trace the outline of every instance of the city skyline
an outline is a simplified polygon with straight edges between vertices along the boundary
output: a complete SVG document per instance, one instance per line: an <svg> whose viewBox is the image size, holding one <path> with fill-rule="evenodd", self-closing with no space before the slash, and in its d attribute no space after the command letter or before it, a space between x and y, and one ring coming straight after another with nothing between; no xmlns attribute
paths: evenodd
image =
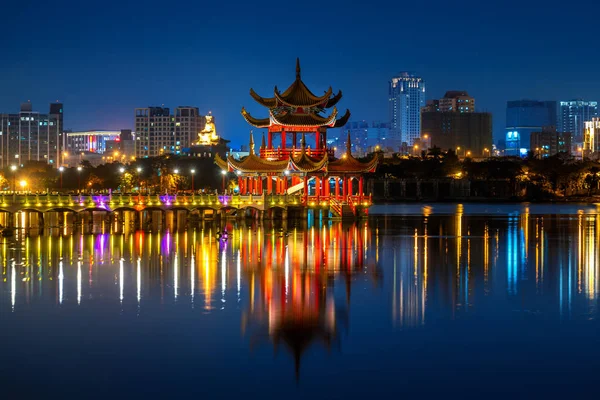
<svg viewBox="0 0 600 400"><path fill-rule="evenodd" d="M133 128L133 110L140 107L193 105L204 115L211 111L218 121L223 135L237 143L245 143L249 129L239 112L251 85L259 92L269 90L274 82L281 86L286 85L297 56L301 58L307 84L312 87L334 87L343 89L348 108L354 111L353 120L387 120L387 86L390 78L401 71L413 71L427 82L428 98L440 97L447 90L465 90L478 99L478 110L494 113L494 140L501 138L505 127L504 114L507 101L520 99L559 100L579 98L595 100L600 92L600 85L594 68L596 55L587 55L587 63L574 65L559 60L578 59L593 45L593 13L580 13L571 9L561 11L560 22L564 29L575 28L582 32L581 40L573 43L557 32L547 32L543 38L523 34L560 18L555 12L535 1L520 5L520 14L511 13L511 4L456 7L448 4L360 7L332 2L329 9L341 9L340 13L330 16L336 23L319 24L319 29L290 29L315 18L313 7L294 7L295 19L270 4L227 6L216 4L188 7L187 12L206 16L201 23L183 22L166 29L161 22L178 16L180 11L154 7L136 7L125 2L99 10L83 3L61 8L43 4L26 12L11 4L6 11L12 16L4 26L7 32L20 32L13 35L4 35L3 47L12 60L0 67L4 90L0 102L2 112L16 112L20 103L31 99L35 109L58 98L67 108L65 128L75 130ZM426 14L432 23L429 30L420 29L418 20L405 20L406 31L420 31L390 51L390 39L398 30L390 23L401 9L403 13ZM470 38L464 49L431 40L460 24L470 29L453 30L454 41ZM493 21L481 22L475 17L482 7L497 16ZM92 27L109 20L118 28L110 32ZM360 30L340 29L340 23L362 25ZM352 54L366 54L349 63L339 62ZM51 31L55 40L45 43L38 39ZM271 35L271 31L285 31L286 35ZM30 29L20 29L25 21ZM474 39L471 31L479 32ZM514 59L526 60L515 64ZM87 15L78 19L73 15Z"/></svg>

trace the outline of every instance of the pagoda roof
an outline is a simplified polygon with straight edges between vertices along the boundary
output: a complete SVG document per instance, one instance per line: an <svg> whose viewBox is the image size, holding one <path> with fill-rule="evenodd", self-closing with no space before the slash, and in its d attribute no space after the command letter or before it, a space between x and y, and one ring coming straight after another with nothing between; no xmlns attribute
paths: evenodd
<svg viewBox="0 0 600 400"><path fill-rule="evenodd" d="M341 173L359 173L374 172L380 160L378 155L371 160L367 162L362 162L353 157L352 155L345 154L342 158L328 163L328 173L332 174Z"/></svg>
<svg viewBox="0 0 600 400"><path fill-rule="evenodd" d="M328 172L332 174L341 173L357 173L374 172L381 159L381 154L377 152L373 159L366 162L362 162L353 157L351 153L351 141L350 132L348 132L347 138L346 151L342 158L332 161L328 163Z"/></svg>
<svg viewBox="0 0 600 400"><path fill-rule="evenodd" d="M272 125L291 126L324 126L335 127L337 122L336 119L338 112L336 108L334 107L332 114L328 116L321 116L315 113L295 113L289 110L283 109L270 110L270 118L255 118L243 108L242 109L241 113L248 123L258 128L265 128ZM350 115L348 110L342 119L342 126L344 126Z"/></svg>
<svg viewBox="0 0 600 400"><path fill-rule="evenodd" d="M307 155L304 148L299 157L293 158L290 157L289 168L296 171L303 172L314 172L323 170L327 167L328 161L328 156L325 152L321 160L314 160Z"/></svg>
<svg viewBox="0 0 600 400"><path fill-rule="evenodd" d="M296 69L296 79L282 94L275 85L274 89L274 93L273 97L266 98L259 95L252 89L250 89L250 95L260 104L270 109L281 106L297 107L310 108L314 107L321 108L329 108L334 106L342 97L342 92L340 91L332 97L333 91L330 86L323 95L319 96L315 95L304 83L301 78L301 72L299 60L297 58Z"/></svg>

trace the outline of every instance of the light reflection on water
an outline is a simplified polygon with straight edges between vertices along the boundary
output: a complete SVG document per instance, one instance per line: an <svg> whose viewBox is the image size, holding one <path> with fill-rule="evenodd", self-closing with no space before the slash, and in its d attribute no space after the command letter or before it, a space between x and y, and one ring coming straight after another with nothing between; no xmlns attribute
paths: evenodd
<svg viewBox="0 0 600 400"><path fill-rule="evenodd" d="M21 238L2 242L2 269L0 315L11 327L0 338L16 335L25 343L53 324L39 313L67 322L85 318L108 323L117 321L130 329L132 335L149 335L138 330L139 320L158 330L151 322L165 317L165 309L174 316L159 328L186 343L185 329L198 328L210 345L194 340L195 352L218 349L252 370L249 354L265 370L304 382L303 376L334 365L339 369L358 361L376 343L393 343L405 333L418 332L434 341L444 339L444 327L474 332L488 324L500 324L505 329L521 329L524 320L541 324L596 320L598 311L598 262L600 242L600 219L592 209L567 215L531 214L531 208L511 209L504 215L472 215L459 204L452 215L437 214L427 206L420 215L380 217L354 224L331 223L297 228L228 222L226 242L215 237L220 228L210 224L186 232L83 235ZM284 369L261 359L263 353L285 348ZM398 356L399 344L385 348L390 357ZM314 352L333 355L330 361L319 359ZM210 368L200 358L195 361L197 369ZM5 349L16 360L20 352ZM502 339L490 337L490 347ZM526 333L522 339L522 347L528 346ZM224 371L236 370L230 364Z"/></svg>

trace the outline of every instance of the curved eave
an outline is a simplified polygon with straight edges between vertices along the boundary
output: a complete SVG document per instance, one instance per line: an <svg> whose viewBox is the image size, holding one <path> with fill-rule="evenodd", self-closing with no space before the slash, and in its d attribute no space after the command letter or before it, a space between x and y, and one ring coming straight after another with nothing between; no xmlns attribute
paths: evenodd
<svg viewBox="0 0 600 400"><path fill-rule="evenodd" d="M274 98L264 98L259 95L251 88L250 90L250 94L253 99L257 102L265 107L270 108L272 108L276 106L276 99Z"/></svg>
<svg viewBox="0 0 600 400"><path fill-rule="evenodd" d="M335 125L337 114L337 109L334 109L331 115L327 117L321 117L315 114L288 114L277 116L271 113L270 122L275 125L290 126L328 126L332 127Z"/></svg>
<svg viewBox="0 0 600 400"><path fill-rule="evenodd" d="M342 97L342 91L340 90L335 96L328 99L326 105L325 103L325 108L329 108L332 107L337 104Z"/></svg>
<svg viewBox="0 0 600 400"><path fill-rule="evenodd" d="M349 110L347 109L344 115L340 118L336 120L334 126L333 124L333 128L338 128L342 127L347 123L349 119L351 114Z"/></svg>
<svg viewBox="0 0 600 400"><path fill-rule="evenodd" d="M252 154L241 160L237 160L231 156L228 157L227 162L229 170L234 171L239 171L245 173L282 173L288 166L288 161L267 161L253 154Z"/></svg>
<svg viewBox="0 0 600 400"><path fill-rule="evenodd" d="M242 108L241 113L246 121L251 125L252 125L258 128L265 128L270 126L270 118L266 118L260 119L252 117L245 109L246 108Z"/></svg>
<svg viewBox="0 0 600 400"><path fill-rule="evenodd" d="M315 96L301 80L296 80L287 90L282 93L280 93L276 86L274 89L274 97L282 104L293 107L309 107L324 106L329 100L332 94L332 89L330 86L323 96Z"/></svg>

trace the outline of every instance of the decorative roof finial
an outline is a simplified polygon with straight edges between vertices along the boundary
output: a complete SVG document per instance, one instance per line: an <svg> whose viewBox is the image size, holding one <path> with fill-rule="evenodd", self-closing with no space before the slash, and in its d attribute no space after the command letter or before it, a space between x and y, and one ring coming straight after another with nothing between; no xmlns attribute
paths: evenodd
<svg viewBox="0 0 600 400"><path fill-rule="evenodd" d="M296 79L299 80L301 79L301 71L299 58L297 58L296 67Z"/></svg>
<svg viewBox="0 0 600 400"><path fill-rule="evenodd" d="M255 154L254 149L255 149L253 136L253 132L251 129L250 134L250 142L249 140L250 155L254 155Z"/></svg>
<svg viewBox="0 0 600 400"><path fill-rule="evenodd" d="M351 153L351 141L350 130L348 130L347 136L346 151L349 156Z"/></svg>
<svg viewBox="0 0 600 400"><path fill-rule="evenodd" d="M261 149L266 149L266 145L264 132L263 130L262 136Z"/></svg>

